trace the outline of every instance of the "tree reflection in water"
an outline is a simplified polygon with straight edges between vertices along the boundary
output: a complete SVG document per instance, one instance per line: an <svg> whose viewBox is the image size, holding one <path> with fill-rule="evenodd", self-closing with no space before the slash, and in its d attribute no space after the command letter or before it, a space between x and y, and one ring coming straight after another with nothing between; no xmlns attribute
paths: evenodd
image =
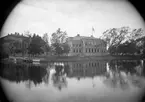
<svg viewBox="0 0 145 102"><path fill-rule="evenodd" d="M129 60L114 60L107 62L108 61L90 60L92 61L69 62L65 62L62 64L57 64L55 65L53 61L52 63L36 65L24 63L3 63L2 66L3 66L1 70L2 70L0 76L4 79L6 79L10 81L18 83L23 82L25 83L26 87L30 88L33 86L40 85L43 81L47 86L49 85L49 81L53 81L53 86L59 89L60 90L65 87L67 87L68 81L67 83L67 78L72 79L70 78L75 78L80 81L81 81L82 78L92 78L92 84L93 88L96 84L97 87L97 83L93 82L96 76L97 76L104 79L99 79L107 86L109 86L113 88L119 88L124 89L122 90L129 89L131 85L132 86L140 88L144 88L145 86L145 77L144 79L145 74L145 70L144 66L145 61ZM50 71L51 67L55 69L55 73L52 74L50 80Z"/></svg>
<svg viewBox="0 0 145 102"><path fill-rule="evenodd" d="M55 73L53 73L52 78L53 83L54 87L58 88L60 90L65 87L67 87L67 83L66 76L68 75L69 67L67 63L66 66L63 62L61 65L55 65Z"/></svg>
<svg viewBox="0 0 145 102"><path fill-rule="evenodd" d="M18 83L23 82L25 82L27 88L31 88L32 84L34 83L35 86L41 83L42 83L43 80L42 79L46 74L47 72L45 68L48 67L44 65L44 66L30 64L22 63L18 64L20 63L17 64L13 63L3 63L2 65L3 67L1 73L2 71L1 76L1 77L10 81Z"/></svg>
<svg viewBox="0 0 145 102"><path fill-rule="evenodd" d="M129 86L133 85L134 86L140 88L145 88L145 81L144 77L143 77L145 73L144 72L145 69L144 68L143 64L141 62L143 61L131 60L113 60L108 63L109 65L109 69L106 73L106 78L103 82L108 86L115 88L120 87L120 88L126 90L124 89L129 89Z"/></svg>

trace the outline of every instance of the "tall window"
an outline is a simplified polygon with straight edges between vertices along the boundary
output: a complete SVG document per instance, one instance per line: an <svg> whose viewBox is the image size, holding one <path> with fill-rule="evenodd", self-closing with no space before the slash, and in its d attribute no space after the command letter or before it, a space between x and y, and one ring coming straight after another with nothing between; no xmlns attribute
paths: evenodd
<svg viewBox="0 0 145 102"><path fill-rule="evenodd" d="M75 47L75 44L73 44L73 47Z"/></svg>
<svg viewBox="0 0 145 102"><path fill-rule="evenodd" d="M73 49L73 52L75 52L75 49Z"/></svg>

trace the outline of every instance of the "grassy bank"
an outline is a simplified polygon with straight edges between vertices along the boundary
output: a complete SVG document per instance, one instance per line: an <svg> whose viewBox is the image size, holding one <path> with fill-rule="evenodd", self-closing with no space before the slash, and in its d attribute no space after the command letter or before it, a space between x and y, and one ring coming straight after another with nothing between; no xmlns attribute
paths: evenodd
<svg viewBox="0 0 145 102"><path fill-rule="evenodd" d="M112 56L109 55L105 56L87 56L83 57L75 56L55 56L47 57L43 60L41 60L41 62L54 61L78 61L93 60L108 60L121 59L119 60L123 59L121 60L126 59L140 59L140 57L138 56Z"/></svg>
<svg viewBox="0 0 145 102"><path fill-rule="evenodd" d="M50 62L53 61L51 62L56 61L65 61L63 62L68 61L82 61L97 60L107 60L105 61L112 60L116 60L114 59L119 60L123 60L128 59L126 60L133 59L140 59L140 56L113 56L108 55L104 56L86 56L82 57L78 56L44 56L30 57L29 58L27 57L15 57L11 56L11 58L16 58L18 61L23 60L27 58L30 59L28 60L39 59L41 63L42 62Z"/></svg>

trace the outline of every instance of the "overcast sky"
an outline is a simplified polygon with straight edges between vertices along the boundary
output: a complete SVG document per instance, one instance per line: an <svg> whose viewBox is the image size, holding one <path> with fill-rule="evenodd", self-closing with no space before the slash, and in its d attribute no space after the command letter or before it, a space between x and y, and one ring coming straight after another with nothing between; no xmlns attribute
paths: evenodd
<svg viewBox="0 0 145 102"><path fill-rule="evenodd" d="M123 0L92 0L24 0L18 4L11 13L8 18L4 26L2 31L3 35L5 35L9 33L19 32L20 33L24 33L24 31L29 31L32 33L36 33L42 36L45 33L51 34L57 30L57 28L60 28L68 33L68 36L74 36L78 34L85 36L90 36L92 33L92 26L95 30L94 36L97 37L101 36L104 31L110 28L116 28L124 26L128 26L132 28L145 28L143 20L133 6L132 6L127 2Z"/></svg>

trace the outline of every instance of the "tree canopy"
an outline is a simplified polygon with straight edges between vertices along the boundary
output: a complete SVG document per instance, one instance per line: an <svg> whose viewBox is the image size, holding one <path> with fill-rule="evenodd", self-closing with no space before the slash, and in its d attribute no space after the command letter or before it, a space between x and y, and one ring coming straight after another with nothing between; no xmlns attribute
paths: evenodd
<svg viewBox="0 0 145 102"><path fill-rule="evenodd" d="M122 27L120 28L114 28L107 30L104 32L102 37L101 38L107 42L108 50L110 54L114 54L118 53L119 55L119 53L130 54L141 53L142 50L143 52L144 48L143 46L145 45L143 40L145 36L145 34L142 28L136 29L131 29L128 27Z"/></svg>
<svg viewBox="0 0 145 102"><path fill-rule="evenodd" d="M48 51L49 53L51 49L49 43L49 38L47 33L45 33L42 38L43 39L45 43L42 48L44 52L46 52L47 55Z"/></svg>
<svg viewBox="0 0 145 102"><path fill-rule="evenodd" d="M56 32L52 33L51 44L52 50L54 54L59 55L65 54L69 53L70 48L69 47L67 42L66 44L67 33L65 31L61 31L61 30L59 27Z"/></svg>
<svg viewBox="0 0 145 102"><path fill-rule="evenodd" d="M43 51L41 47L43 46L44 42L41 38L40 36L34 34L31 40L30 44L28 48L28 53L33 55L43 53Z"/></svg>

